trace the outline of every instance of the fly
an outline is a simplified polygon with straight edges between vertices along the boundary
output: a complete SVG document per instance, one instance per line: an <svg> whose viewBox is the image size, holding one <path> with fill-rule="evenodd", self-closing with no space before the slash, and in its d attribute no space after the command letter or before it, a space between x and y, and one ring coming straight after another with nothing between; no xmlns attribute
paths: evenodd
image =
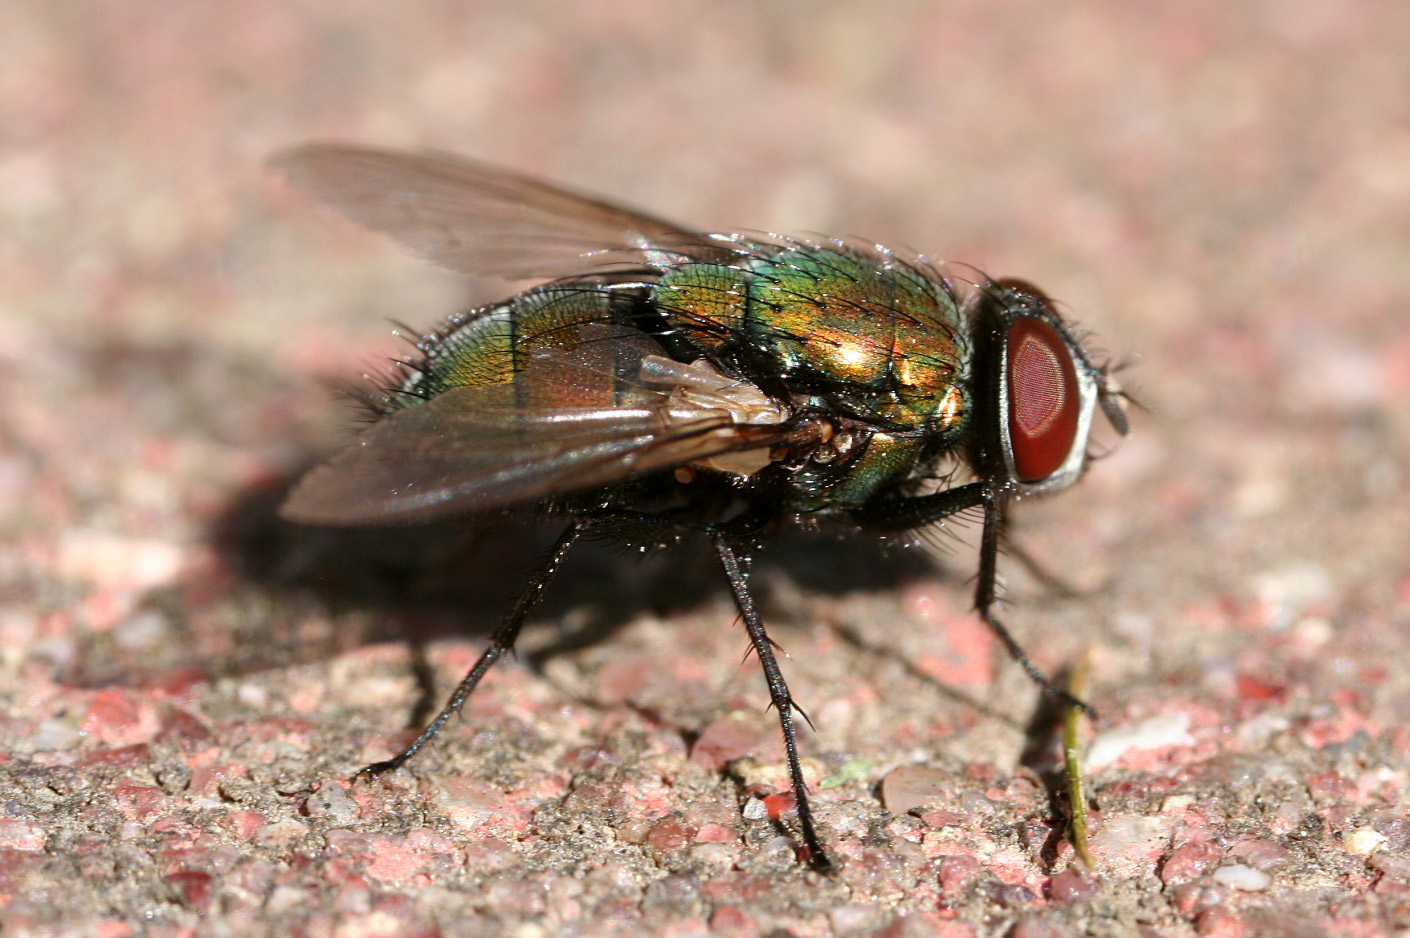
<svg viewBox="0 0 1410 938"><path fill-rule="evenodd" d="M310 145L279 154L272 163L298 188L451 271L539 282L538 286L457 316L423 339L372 402L376 419L356 442L304 476L280 510L287 519L310 524L398 523L528 505L563 518L566 527L447 704L408 748L358 773L373 776L398 768L434 738L494 663L513 647L526 617L576 542L589 534L654 548L703 534L717 555L778 713L804 851L816 870L831 867L813 820L798 756L792 698L747 584L748 563L762 537L780 524L831 520L881 532L912 532L968 510L983 511L976 603L978 613L1029 675L1049 693L1067 698L1033 666L996 614L996 563L1009 503L1022 496L1065 490L1083 474L1096 410L1123 436L1128 430L1122 395L1105 366L1094 362L1044 293L1023 281L974 275L969 284L942 265L853 242L699 232L511 172L450 155L402 153L338 145ZM967 469L974 481L937 490L932 483L949 462Z"/></svg>

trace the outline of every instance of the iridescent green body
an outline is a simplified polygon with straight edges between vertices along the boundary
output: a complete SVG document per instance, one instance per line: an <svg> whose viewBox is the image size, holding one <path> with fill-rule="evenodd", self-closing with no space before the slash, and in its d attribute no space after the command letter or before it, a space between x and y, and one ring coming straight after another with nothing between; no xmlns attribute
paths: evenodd
<svg viewBox="0 0 1410 938"><path fill-rule="evenodd" d="M706 259L661 251L650 269L556 280L458 318L420 345L425 356L387 407L388 411L462 387L483 388L513 383L530 361L546 350L582 348L598 327L626 328L659 348L658 355L683 363L701 362L739 387L763 392L789 417L813 410L829 418L828 438L805 450L773 452L759 471L735 472L738 487L771 495L794 513L850 509L915 476L918 467L954 446L967 427L971 408L967 394L970 345L961 304L950 284L935 271L877 250L864 250L841 244L773 243L721 238L726 249ZM622 354L617 381L557 388L548 382L517 382L518 393L535 393L534 406L552 404L551 394L562 393L565 404L610 406L639 380L640 355ZM614 355L614 343L601 341L602 355Z"/></svg>

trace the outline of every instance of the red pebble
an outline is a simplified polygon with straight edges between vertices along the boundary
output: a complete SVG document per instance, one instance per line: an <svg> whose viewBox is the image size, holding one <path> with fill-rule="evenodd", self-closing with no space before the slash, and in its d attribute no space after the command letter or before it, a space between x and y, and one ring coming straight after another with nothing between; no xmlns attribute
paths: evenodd
<svg viewBox="0 0 1410 938"><path fill-rule="evenodd" d="M796 797L792 791L787 791L766 796L762 799L771 821L778 821L784 814L794 812L796 808Z"/></svg>
<svg viewBox="0 0 1410 938"><path fill-rule="evenodd" d="M177 871L166 877L170 883L177 887L185 904L198 911L204 912L210 907L212 896L212 887L213 878L211 874L198 871Z"/></svg>
<svg viewBox="0 0 1410 938"><path fill-rule="evenodd" d="M166 797L160 788L140 785L126 781L120 781L114 786L113 795L119 811L131 820L142 822L161 810Z"/></svg>
<svg viewBox="0 0 1410 938"><path fill-rule="evenodd" d="M1096 890L1095 882L1074 869L1068 869L1054 875L1049 882L1049 896L1055 903L1069 903L1089 900Z"/></svg>
<svg viewBox="0 0 1410 938"><path fill-rule="evenodd" d="M972 882L978 874L980 867L978 860L972 856L949 856L941 860L939 866L939 883L943 891L949 896L962 890Z"/></svg>
<svg viewBox="0 0 1410 938"><path fill-rule="evenodd" d="M82 722L82 732L86 735L95 736L109 743L131 742L123 737L137 725L140 719L139 708L124 691L113 689L106 689L95 694L91 700Z"/></svg>
<svg viewBox="0 0 1410 938"><path fill-rule="evenodd" d="M1258 839L1239 842L1228 850L1230 856L1241 860L1250 866L1265 872L1275 870L1290 863L1292 859L1291 851L1274 841Z"/></svg>
<svg viewBox="0 0 1410 938"><path fill-rule="evenodd" d="M1309 791L1316 800L1323 801L1339 802L1349 800L1355 794L1356 786L1352 781L1334 771L1329 771L1309 776L1306 782Z"/></svg>
<svg viewBox="0 0 1410 938"><path fill-rule="evenodd" d="M694 837L695 832L673 820L663 820L652 827L646 838L646 844L653 850L659 852L671 852L682 848L688 845Z"/></svg>
<svg viewBox="0 0 1410 938"><path fill-rule="evenodd" d="M709 924L712 932L728 932L743 931L753 925L752 920L741 910L735 906L720 906L710 917Z"/></svg>
<svg viewBox="0 0 1410 938"><path fill-rule="evenodd" d="M1277 684L1246 674L1239 674L1236 679L1236 686L1238 695L1242 700L1282 702L1286 695L1286 689L1283 685Z"/></svg>
<svg viewBox="0 0 1410 938"><path fill-rule="evenodd" d="M1172 852L1161 868L1160 875L1162 882L1168 886L1190 882L1202 876L1218 864L1221 858L1221 851L1217 845L1207 842L1187 843Z"/></svg>
<svg viewBox="0 0 1410 938"><path fill-rule="evenodd" d="M695 837L695 843L733 843L738 842L739 836L737 832L721 823L709 822L701 826Z"/></svg>
<svg viewBox="0 0 1410 938"><path fill-rule="evenodd" d="M728 714L713 721L704 729L691 748L690 761L714 771L720 771L731 761L754 752L767 737L766 731L755 721L732 714Z"/></svg>
<svg viewBox="0 0 1410 938"><path fill-rule="evenodd" d="M220 823L233 834L238 841L247 841L262 827L268 822L265 816L258 811L250 810L230 812Z"/></svg>
<svg viewBox="0 0 1410 938"><path fill-rule="evenodd" d="M1234 912L1221 906L1216 906L1203 910L1196 918L1195 926L1198 934L1215 938L1238 938L1246 933L1246 926Z"/></svg>

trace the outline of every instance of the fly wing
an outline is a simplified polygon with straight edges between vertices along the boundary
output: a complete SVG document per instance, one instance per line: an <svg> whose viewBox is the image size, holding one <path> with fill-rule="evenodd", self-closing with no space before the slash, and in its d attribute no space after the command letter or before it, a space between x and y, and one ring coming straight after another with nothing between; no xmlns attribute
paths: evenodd
<svg viewBox="0 0 1410 938"><path fill-rule="evenodd" d="M699 372L659 357L651 340L619 327L605 338L539 354L511 382L487 387L453 389L383 417L330 461L306 474L280 510L285 517L304 523L349 524L422 520L493 508L612 484L658 470L733 453L760 451L794 440L798 432L785 423L782 411L729 410L729 396L699 389Z"/></svg>
<svg viewBox="0 0 1410 938"><path fill-rule="evenodd" d="M583 273L586 266L643 265L652 250L681 251L696 257L723 253L707 238L655 217L556 187L533 178L457 156L438 153L407 153L333 144L314 144L283 151L269 162L295 186L370 229L389 235L418 255L457 272L522 280L558 278Z"/></svg>
<svg viewBox="0 0 1410 938"><path fill-rule="evenodd" d="M479 410L481 391L459 389L385 418L326 464L311 471L294 490L280 513L294 521L317 524L352 524L424 520L499 507L619 482L627 478L727 452L768 445L768 439L783 436L777 428L752 433L733 425L726 415L663 429L654 413L608 411L561 420L527 414L511 421Z"/></svg>

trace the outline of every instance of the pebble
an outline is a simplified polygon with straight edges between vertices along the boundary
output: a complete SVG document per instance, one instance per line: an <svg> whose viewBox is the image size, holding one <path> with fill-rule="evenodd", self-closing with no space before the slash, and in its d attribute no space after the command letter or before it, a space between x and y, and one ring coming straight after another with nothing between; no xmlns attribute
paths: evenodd
<svg viewBox="0 0 1410 938"><path fill-rule="evenodd" d="M1160 878L1167 886L1189 882L1203 875L1216 865L1221 858L1221 852L1218 846L1211 842L1188 843L1173 851L1162 866L1160 872Z"/></svg>
<svg viewBox="0 0 1410 938"><path fill-rule="evenodd" d="M1361 856L1368 856L1384 848L1388 842L1388 838L1371 827L1362 827L1352 831L1345 836L1344 843L1345 849L1350 853Z"/></svg>
<svg viewBox="0 0 1410 938"><path fill-rule="evenodd" d="M882 782L881 795L887 810L893 814L903 814L939 798L952 788L953 777L943 770L920 765L906 765L892 770Z"/></svg>
<svg viewBox="0 0 1410 938"><path fill-rule="evenodd" d="M1273 881L1268 874L1244 864L1235 864L1215 870L1211 878L1216 882L1234 889L1246 892L1260 892L1268 889Z"/></svg>
<svg viewBox="0 0 1410 938"><path fill-rule="evenodd" d="M1056 903L1072 903L1089 899L1095 894L1096 888L1095 882L1074 869L1067 869L1056 874L1051 878L1049 889L1050 898Z"/></svg>
<svg viewBox="0 0 1410 938"><path fill-rule="evenodd" d="M1258 839L1239 842L1228 850L1228 855L1260 870L1270 872L1288 864L1292 859L1291 851L1274 841Z"/></svg>
<svg viewBox="0 0 1410 938"><path fill-rule="evenodd" d="M1118 761L1130 751L1158 749L1173 746L1191 746L1195 742L1188 732L1190 722L1188 714L1176 711L1147 719L1138 723L1116 727L1097 736L1090 745L1085 760L1085 768L1090 772Z"/></svg>
<svg viewBox="0 0 1410 938"><path fill-rule="evenodd" d="M307 812L309 816L327 821L333 825L344 825L353 821L359 816L359 808L337 781L326 782L307 799Z"/></svg>

